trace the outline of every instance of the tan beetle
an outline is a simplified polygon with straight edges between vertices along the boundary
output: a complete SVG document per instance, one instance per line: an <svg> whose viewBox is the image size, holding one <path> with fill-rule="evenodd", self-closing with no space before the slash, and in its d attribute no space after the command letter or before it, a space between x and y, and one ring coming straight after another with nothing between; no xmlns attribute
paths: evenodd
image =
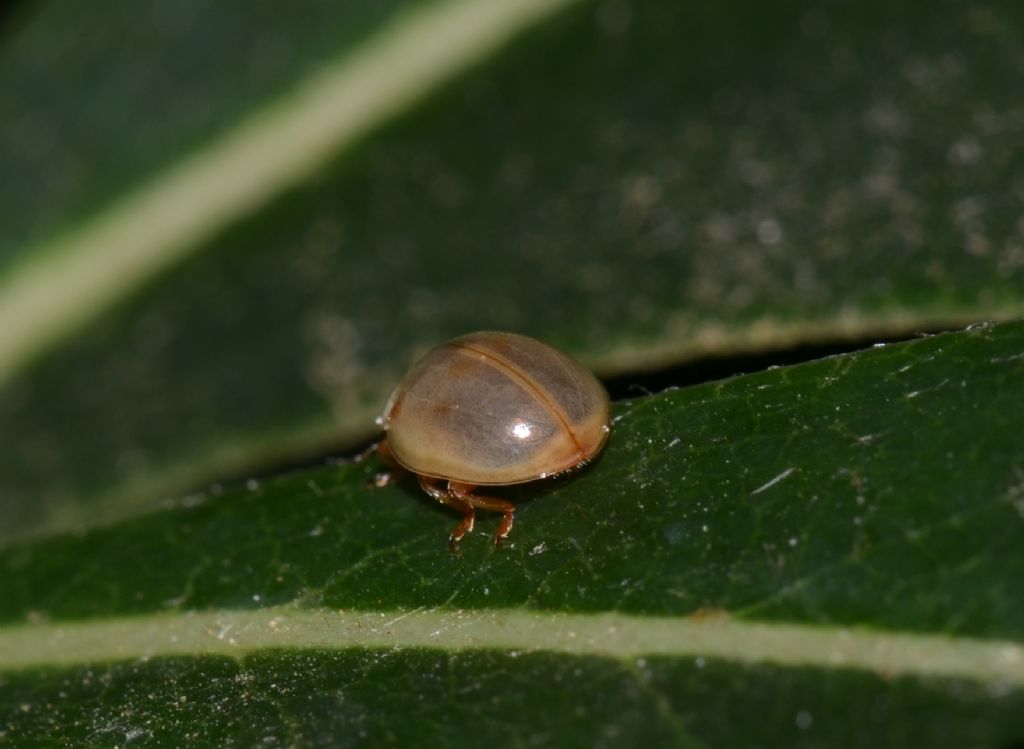
<svg viewBox="0 0 1024 749"><path fill-rule="evenodd" d="M459 337L438 346L416 363L395 388L378 423L388 432L377 448L384 458L417 475L425 493L464 515L449 539L454 546L473 528L476 508L504 513L496 535L496 544L507 537L512 527L515 507L510 501L475 494L476 487L522 483L566 473L584 465L602 450L610 431L610 402L604 387L587 369L566 354L526 336L502 332L478 332ZM377 484L384 485L390 477L383 473Z"/></svg>

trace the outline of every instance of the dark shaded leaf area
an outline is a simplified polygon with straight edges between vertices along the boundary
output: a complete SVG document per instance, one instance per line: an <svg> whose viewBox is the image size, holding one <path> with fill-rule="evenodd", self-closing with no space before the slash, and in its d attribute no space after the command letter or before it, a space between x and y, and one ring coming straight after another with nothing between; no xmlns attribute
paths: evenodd
<svg viewBox="0 0 1024 749"><path fill-rule="evenodd" d="M0 676L0 746L116 746L275 747L460 746L559 747L674 746L904 747L913 746L1013 749L1024 736L1024 692L996 694L969 683L931 683L908 679L884 679L859 673L749 666L707 660L644 659L627 663L594 658L482 652L403 651L275 652L242 659L160 659L148 662Z"/></svg>

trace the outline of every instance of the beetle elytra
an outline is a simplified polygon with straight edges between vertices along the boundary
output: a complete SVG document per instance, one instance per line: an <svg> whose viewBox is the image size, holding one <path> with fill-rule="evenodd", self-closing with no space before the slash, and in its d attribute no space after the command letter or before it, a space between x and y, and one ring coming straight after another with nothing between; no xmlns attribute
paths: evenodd
<svg viewBox="0 0 1024 749"><path fill-rule="evenodd" d="M464 515L449 539L456 545L473 527L476 508L504 513L495 540L507 538L513 523L515 506L508 501L475 493L478 487L524 483L572 471L593 459L603 449L610 431L610 402L604 387L586 368L564 353L526 336L502 332L479 332L458 337L433 349L411 368L392 393L380 421L387 435L378 448L383 455L418 477L425 493Z"/></svg>

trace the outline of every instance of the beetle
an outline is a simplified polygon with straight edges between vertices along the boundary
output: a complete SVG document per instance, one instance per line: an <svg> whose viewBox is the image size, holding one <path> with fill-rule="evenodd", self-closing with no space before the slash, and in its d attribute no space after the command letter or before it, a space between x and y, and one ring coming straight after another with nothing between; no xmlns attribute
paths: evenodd
<svg viewBox="0 0 1024 749"><path fill-rule="evenodd" d="M461 336L435 347L414 365L394 389L378 422L387 435L376 447L383 459L417 476L421 487L429 496L463 515L450 537L453 547L473 529L476 508L504 513L494 540L499 546L512 530L515 507L512 502L476 493L478 487L518 484L561 475L583 467L600 453L609 437L611 409L607 391L592 373L571 357L535 339L508 332L484 331ZM386 484L391 476L382 473L377 485Z"/></svg>

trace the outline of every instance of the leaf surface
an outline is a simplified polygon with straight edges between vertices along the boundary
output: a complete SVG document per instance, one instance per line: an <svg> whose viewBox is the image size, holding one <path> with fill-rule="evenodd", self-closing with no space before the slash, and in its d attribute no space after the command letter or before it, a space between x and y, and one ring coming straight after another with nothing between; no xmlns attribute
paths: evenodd
<svg viewBox="0 0 1024 749"><path fill-rule="evenodd" d="M442 746L467 736L517 745L786 743L795 745L898 746L923 737L933 746L1010 746L1024 738L1024 600L1017 594L1024 569L1024 457L1018 437L1024 418L1024 323L1007 323L893 345L618 403L611 442L599 462L569 480L512 489L520 508L510 546L496 549L489 538L497 519L483 519L454 555L444 541L456 518L424 498L412 484L371 490L375 461L304 470L192 497L174 507L86 532L11 544L0 552L0 736L18 746L54 739L79 743L171 742L182 734L194 745L373 745L396 741Z"/></svg>

